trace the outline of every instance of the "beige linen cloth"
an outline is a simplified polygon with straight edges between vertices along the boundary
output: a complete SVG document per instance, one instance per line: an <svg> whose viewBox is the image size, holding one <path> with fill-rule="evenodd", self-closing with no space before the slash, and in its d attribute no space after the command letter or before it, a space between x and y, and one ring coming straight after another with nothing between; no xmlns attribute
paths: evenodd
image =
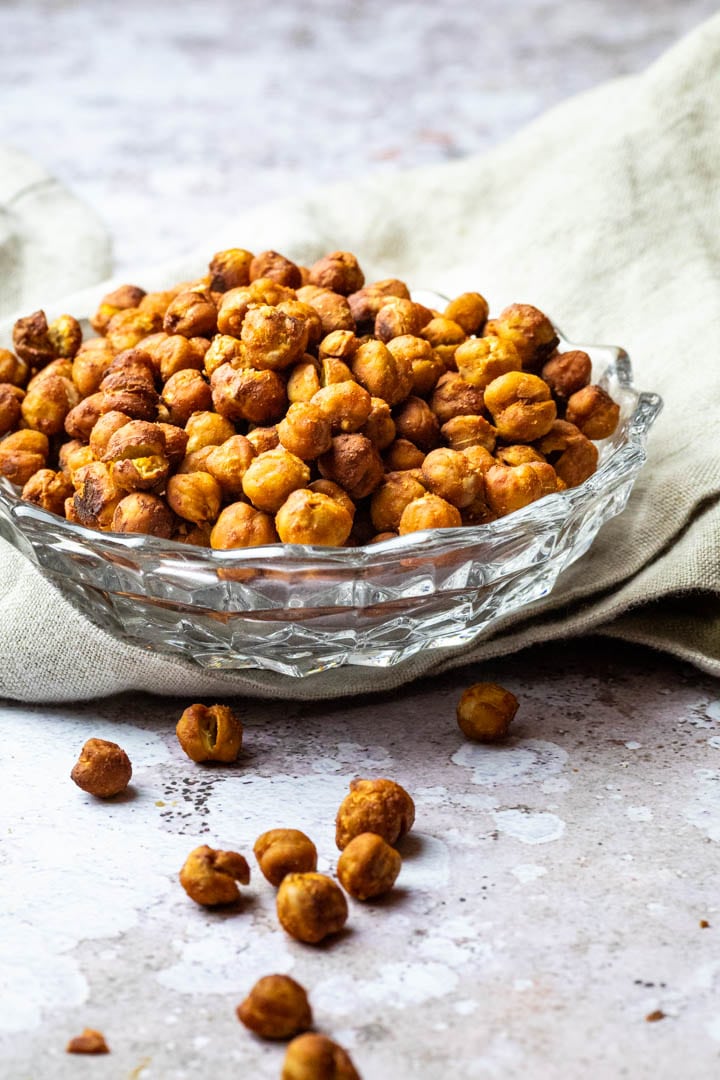
<svg viewBox="0 0 720 1080"><path fill-rule="evenodd" d="M418 676L512 652L530 644L593 632L658 647L720 676L720 56L720 19L718 15L681 42L641 76L618 80L561 105L489 155L400 175L377 177L256 210L238 218L223 237L212 237L204 251L171 267L139 271L134 277L147 288L201 273L208 256L221 246L274 247L306 263L329 249L346 248L357 252L369 278L391 275L450 294L469 289L485 292L495 310L514 300L531 302L547 310L572 339L624 344L633 360L637 386L662 393L666 406L651 435L649 460L623 514L603 528L590 552L564 574L549 597L498 627L491 637L462 650L428 651L391 670L346 668L299 680L260 671L220 674L123 644L88 622L25 559L0 542L0 697L53 701L96 697L131 688L173 695L242 694L312 699L394 688ZM67 285L66 266L84 261L103 273L105 250L95 231L75 215L78 232L63 232L62 273L42 280L47 311L88 312L104 288L55 304L54 297ZM34 272L19 278L25 312L41 300Z"/></svg>

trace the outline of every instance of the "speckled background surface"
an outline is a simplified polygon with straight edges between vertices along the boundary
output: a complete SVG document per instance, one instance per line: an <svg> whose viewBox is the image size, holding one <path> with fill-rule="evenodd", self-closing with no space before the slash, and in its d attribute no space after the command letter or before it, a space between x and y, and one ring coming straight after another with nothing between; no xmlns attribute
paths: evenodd
<svg viewBox="0 0 720 1080"><path fill-rule="evenodd" d="M318 1026L348 1046L365 1080L644 1078L704 1080L720 1075L720 870L720 684L682 665L642 650L592 641L530 653L407 688L398 694L319 707L245 702L246 750L234 768L202 768L183 758L172 729L185 703L130 697L67 709L0 704L3 764L0 858L0 1074L3 1080L257 1078L279 1077L282 1048L261 1044L238 1026L233 1009L259 974L288 970L309 988ZM638 70L717 7L711 0L623 4L618 1L438 3L217 2L199 5L81 2L0 3L2 54L1 138L36 157L101 214L114 239L118 268L164 259L218 236L237 209L333 180L474 153L496 143L556 102L607 78ZM272 889L255 873L243 906L234 914L208 914L187 901L175 877L188 851L203 841L248 852L258 832L279 824L305 828L317 841L324 869L335 866L332 819L350 778L358 774L391 776L408 786L418 805L416 832L403 844L404 866L396 894L375 905L352 904L347 934L317 950L291 942L275 924ZM498 750L468 745L455 728L454 709L460 689L479 678L500 680L522 700L513 739ZM129 797L101 805L75 788L67 777L81 744L92 735L116 739L131 753L135 775ZM86 1025L103 1029L113 1052L107 1059L69 1058L64 1043Z"/></svg>

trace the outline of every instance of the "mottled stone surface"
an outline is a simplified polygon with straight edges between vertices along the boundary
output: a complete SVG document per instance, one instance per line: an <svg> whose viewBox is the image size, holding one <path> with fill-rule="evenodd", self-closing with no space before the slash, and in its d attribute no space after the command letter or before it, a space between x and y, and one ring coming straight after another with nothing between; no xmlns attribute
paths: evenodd
<svg viewBox="0 0 720 1080"><path fill-rule="evenodd" d="M235 767L197 766L182 755L173 730L183 703L135 696L65 709L6 705L0 711L3 754L0 932L6 992L0 1016L2 1075L6 1080L134 1077L140 1080L279 1076L282 1048L252 1038L234 1018L234 1008L260 974L288 971L309 989L318 1026L349 1048L366 1080L464 1078L711 1078L720 1071L720 902L720 685L690 668L648 652L593 642L544 649L407 688L403 693L318 707L245 702L246 749ZM417 801L416 829L402 845L404 864L395 894L375 904L352 903L347 933L317 949L290 941L275 921L273 890L255 869L251 846L259 832L277 825L301 827L316 840L322 870L334 868L333 816L350 779L357 774L391 776L406 785ZM246 900L235 913L206 912L187 899L176 878L185 856L198 843L235 848L249 855L254 869ZM455 726L454 709L460 689L479 678L496 678L516 693L522 703L511 740L497 749L466 743ZM88 736L107 737L124 745L134 764L133 788L125 798L100 803L74 787L68 775L78 750ZM89 1065L64 1055L65 1042L87 1025L104 1031L112 1054Z"/></svg>

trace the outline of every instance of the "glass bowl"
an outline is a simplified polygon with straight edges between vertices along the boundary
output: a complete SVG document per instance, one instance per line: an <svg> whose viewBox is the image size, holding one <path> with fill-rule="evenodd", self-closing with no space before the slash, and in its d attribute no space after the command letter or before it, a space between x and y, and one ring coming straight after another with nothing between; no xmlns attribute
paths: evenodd
<svg viewBox="0 0 720 1080"><path fill-rule="evenodd" d="M21 500L18 489L0 477L0 534L36 564L75 606L108 632L131 643L217 669L265 669L300 678L343 665L391 667L423 650L465 647L491 632L497 621L548 594L560 574L587 551L601 526L623 509L645 460L648 431L663 406L658 395L635 390L629 357L621 347L572 345L559 332L561 348L583 348L593 361L593 381L604 387L621 406L621 420L613 436L601 443L598 471L579 487L548 496L517 512L486 525L420 532L369 546L337 549L281 544L231 551L215 551L142 536L99 533L71 523Z"/></svg>

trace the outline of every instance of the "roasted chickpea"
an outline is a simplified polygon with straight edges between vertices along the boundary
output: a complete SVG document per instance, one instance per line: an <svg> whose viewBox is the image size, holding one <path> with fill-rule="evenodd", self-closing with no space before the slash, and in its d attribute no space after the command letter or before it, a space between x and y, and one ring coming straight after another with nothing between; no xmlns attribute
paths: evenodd
<svg viewBox="0 0 720 1080"><path fill-rule="evenodd" d="M277 431L280 442L286 450L305 461L312 461L330 448L332 440L331 424L318 405L311 402L298 402L291 405L285 417L277 426Z"/></svg>
<svg viewBox="0 0 720 1080"><path fill-rule="evenodd" d="M241 339L249 366L262 370L280 370L286 368L303 356L307 347L309 327L306 320L283 312L277 307L263 305L249 309L242 324Z"/></svg>
<svg viewBox="0 0 720 1080"><path fill-rule="evenodd" d="M72 361L66 358L59 358L52 361L34 374L29 380L26 387L26 392L38 387L46 380L51 377L60 377L72 382Z"/></svg>
<svg viewBox="0 0 720 1080"><path fill-rule="evenodd" d="M104 334L112 317L122 311L130 309L136 309L145 295L145 291L137 286L127 284L121 286L104 296L95 315L91 317L90 322L94 330L99 334Z"/></svg>
<svg viewBox="0 0 720 1080"><path fill-rule="evenodd" d="M497 519L497 514L489 507L486 496L484 486L482 491L475 500L461 511L462 524L466 526L478 526L486 524Z"/></svg>
<svg viewBox="0 0 720 1080"><path fill-rule="evenodd" d="M276 449L280 444L279 438L276 425L265 427L251 427L246 436L258 455L268 450Z"/></svg>
<svg viewBox="0 0 720 1080"><path fill-rule="evenodd" d="M573 393L568 400L565 417L568 422L574 424L588 439L601 440L610 436L616 429L620 414L620 406L598 385L588 385Z"/></svg>
<svg viewBox="0 0 720 1080"><path fill-rule="evenodd" d="M282 1069L281 1080L361 1080L350 1057L342 1047L325 1036L311 1033L298 1036L289 1044Z"/></svg>
<svg viewBox="0 0 720 1080"><path fill-rule="evenodd" d="M392 297L387 299L378 312L375 321L374 329L375 337L386 343L394 338L406 335L417 335L432 320L432 312L422 305L406 299Z"/></svg>
<svg viewBox="0 0 720 1080"><path fill-rule="evenodd" d="M321 340L318 350L318 356L321 361L326 358L331 358L343 361L347 363L351 362L353 356L359 345L359 341L355 333L351 330L337 330L328 334Z"/></svg>
<svg viewBox="0 0 720 1080"><path fill-rule="evenodd" d="M412 393L419 396L424 396L432 391L438 380L445 372L446 368L443 360L433 349L429 342L420 337L407 334L393 338L387 342L387 347L398 362L405 361L410 363L412 375Z"/></svg>
<svg viewBox="0 0 720 1080"><path fill-rule="evenodd" d="M596 471L599 456L597 447L574 425L566 421L556 420L549 431L537 444L539 450L554 468L559 478L569 487L576 487Z"/></svg>
<svg viewBox="0 0 720 1080"><path fill-rule="evenodd" d="M310 285L298 289L297 299L310 305L320 317L323 335L327 336L334 331L348 330L355 331L355 322L347 299L335 292Z"/></svg>
<svg viewBox="0 0 720 1080"><path fill-rule="evenodd" d="M463 450L472 446L482 446L490 452L494 450L496 443L496 429L486 420L482 416L471 415L469 416L455 416L444 424L440 430L441 435L452 449Z"/></svg>
<svg viewBox="0 0 720 1080"><path fill-rule="evenodd" d="M185 457L187 453L188 436L185 430L173 424L158 422L157 426L162 431L165 438L165 453L170 463L171 468L176 468Z"/></svg>
<svg viewBox="0 0 720 1080"><path fill-rule="evenodd" d="M421 498L413 501L405 509L401 517L398 529L399 535L405 535L411 532L429 529L459 527L462 522L459 510L444 499L436 495L429 493Z"/></svg>
<svg viewBox="0 0 720 1080"><path fill-rule="evenodd" d="M216 334L213 338L207 351L204 355L204 370L209 378L222 364L228 364L234 368L240 368L252 366L247 359L243 344L239 339L227 334Z"/></svg>
<svg viewBox="0 0 720 1080"><path fill-rule="evenodd" d="M559 400L564 402L575 393L590 383L592 364L589 355L581 350L573 350L565 353L555 353L542 367L541 375L543 379L549 386L554 396Z"/></svg>
<svg viewBox="0 0 720 1080"><path fill-rule="evenodd" d="M217 308L209 292L192 290L178 294L170 303L165 313L162 328L170 335L178 334L190 338L198 336L210 337L217 331Z"/></svg>
<svg viewBox="0 0 720 1080"><path fill-rule="evenodd" d="M113 360L115 355L109 343L103 338L95 338L82 344L75 357L72 364L72 379L82 398L97 392L104 376Z"/></svg>
<svg viewBox="0 0 720 1080"><path fill-rule="evenodd" d="M161 399L168 409L170 416L170 421L178 426L184 426L194 412L207 412L212 404L212 392L210 387L198 370L185 369L179 371L168 379L163 389Z"/></svg>
<svg viewBox="0 0 720 1080"><path fill-rule="evenodd" d="M284 300L277 305L277 310L305 324L307 331L307 349L312 351L318 346L323 338L322 320L316 310L308 304L297 300Z"/></svg>
<svg viewBox="0 0 720 1080"><path fill-rule="evenodd" d="M166 335L164 340L155 347L151 358L159 371L163 381L167 381L179 371L188 370L203 371L208 343L207 339L194 337L189 338L180 334ZM204 347L198 345L199 341L203 343Z"/></svg>
<svg viewBox="0 0 720 1080"><path fill-rule="evenodd" d="M321 389L320 370L318 364L313 358L301 360L290 369L287 385L287 392L288 400L293 403L310 401L314 395Z"/></svg>
<svg viewBox="0 0 720 1080"><path fill-rule="evenodd" d="M381 398L371 397L371 411L366 422L360 430L360 433L369 438L378 451L382 452L392 443L396 436L396 427L388 403Z"/></svg>
<svg viewBox="0 0 720 1080"><path fill-rule="evenodd" d="M244 249L232 248L216 253L209 262L210 288L213 291L224 293L231 289L249 284L251 267L253 259L253 254Z"/></svg>
<svg viewBox="0 0 720 1080"><path fill-rule="evenodd" d="M405 284L397 279L385 279L365 286L348 297L348 302L352 315L361 330L372 329L378 313L383 305L387 302L388 298L397 297L410 300L410 293Z"/></svg>
<svg viewBox="0 0 720 1080"><path fill-rule="evenodd" d="M82 342L82 330L78 321L72 315L64 314L53 320L48 327L48 337L56 357L72 359L76 354Z"/></svg>
<svg viewBox="0 0 720 1080"><path fill-rule="evenodd" d="M66 415L78 404L79 398L78 392L70 379L57 375L49 375L28 389L21 403L22 418L27 427L39 431L48 436L56 435L63 431Z"/></svg>
<svg viewBox="0 0 720 1080"><path fill-rule="evenodd" d="M446 448L438 448L427 455L422 466L422 476L425 487L431 492L457 508L461 509L471 504L483 490L483 475L472 468L468 458L461 452Z"/></svg>
<svg viewBox="0 0 720 1080"><path fill-rule="evenodd" d="M309 283L318 287L330 290L345 296L355 292L364 286L364 275L355 257L352 253L344 251L335 251L321 258L310 267Z"/></svg>
<svg viewBox="0 0 720 1080"><path fill-rule="evenodd" d="M250 870L245 858L237 852L212 849L205 844L191 851L181 870L179 877L182 887L191 899L202 906L214 906L233 903L239 899L240 893L236 882L246 886L250 880Z"/></svg>
<svg viewBox="0 0 720 1080"><path fill-rule="evenodd" d="M12 483L21 486L25 485L37 470L45 467L49 453L49 443L46 435L38 431L28 430L20 430L9 435L0 442L0 473Z"/></svg>
<svg viewBox="0 0 720 1080"><path fill-rule="evenodd" d="M243 502L235 502L225 508L220 514L210 534L210 546L215 549L228 550L277 543L278 539L273 520L271 516Z"/></svg>
<svg viewBox="0 0 720 1080"><path fill-rule="evenodd" d="M71 1038L66 1047L66 1053L96 1055L110 1053L109 1048L104 1036L100 1031L89 1028L85 1028L81 1035Z"/></svg>
<svg viewBox="0 0 720 1080"><path fill-rule="evenodd" d="M243 492L256 508L275 514L294 490L306 487L310 480L310 470L302 460L281 447L264 452L253 459L243 477Z"/></svg>
<svg viewBox="0 0 720 1080"><path fill-rule="evenodd" d="M26 362L31 370L37 370L49 364L55 357L54 347L48 336L48 324L44 311L40 310L21 318L16 321L13 328L13 341L15 352L20 359Z"/></svg>
<svg viewBox="0 0 720 1080"><path fill-rule="evenodd" d="M222 297L217 309L217 330L221 335L233 337L239 339L243 323L250 306L255 303L269 301L260 301L251 287L237 287L229 290Z"/></svg>
<svg viewBox="0 0 720 1080"><path fill-rule="evenodd" d="M347 920L348 908L344 895L338 885L327 876L314 872L286 874L279 886L276 901L278 919L286 932L299 941L315 944L327 937L340 931Z"/></svg>
<svg viewBox="0 0 720 1080"><path fill-rule="evenodd" d="M364 832L354 837L343 850L337 865L337 875L341 885L354 898L362 901L386 894L391 890L403 864L399 853L380 836L370 832Z"/></svg>
<svg viewBox="0 0 720 1080"><path fill-rule="evenodd" d="M395 356L381 341L371 340L359 346L352 359L351 370L354 377L373 397L382 398L391 405L396 405L407 397L412 388L412 365L402 354Z"/></svg>
<svg viewBox="0 0 720 1080"><path fill-rule="evenodd" d="M489 306L486 300L481 294L474 292L470 292L462 294L450 302L445 309L444 318L453 321L461 327L466 334L475 334L481 331L489 315Z"/></svg>
<svg viewBox="0 0 720 1080"><path fill-rule="evenodd" d="M215 370L211 378L212 400L216 412L227 419L236 422L243 420L262 425L273 422L282 416L287 406L285 383L276 371L251 369L235 370L225 364Z"/></svg>
<svg viewBox="0 0 720 1080"><path fill-rule="evenodd" d="M553 466L545 461L531 461L527 463L535 472L540 484L540 497L550 494L553 494L560 490L564 490L567 486L558 476Z"/></svg>
<svg viewBox="0 0 720 1080"><path fill-rule="evenodd" d="M549 431L556 417L556 406L550 395L549 387L538 377L527 372L513 371L494 380L484 391L485 404L491 414L500 437L510 442L531 442L542 437Z"/></svg>
<svg viewBox="0 0 720 1080"><path fill-rule="evenodd" d="M21 407L24 396L24 392L18 387L9 383L0 383L0 437L16 428L21 416Z"/></svg>
<svg viewBox="0 0 720 1080"><path fill-rule="evenodd" d="M485 487L488 506L500 517L520 509L543 496L541 478L531 463L511 467L502 465L496 465L489 469L485 475Z"/></svg>
<svg viewBox="0 0 720 1080"><path fill-rule="evenodd" d="M323 387L314 394L311 403L318 408L322 414L330 423L333 433L349 434L358 431L367 421L372 410L372 399L370 393L359 384L351 379Z"/></svg>
<svg viewBox="0 0 720 1080"><path fill-rule="evenodd" d="M481 390L485 389L493 380L511 371L519 371L522 365L520 357L511 341L496 337L485 337L481 338L472 338L459 345L455 353L455 363L459 373L465 381Z"/></svg>
<svg viewBox="0 0 720 1080"><path fill-rule="evenodd" d="M438 380L431 399L431 407L441 425L457 416L481 415L484 411L484 398L483 391L467 382L458 373L448 372Z"/></svg>
<svg viewBox="0 0 720 1080"><path fill-rule="evenodd" d="M317 866L317 849L308 836L299 830L279 828L264 832L255 842L254 853L261 871L270 884L277 887L288 873L303 873L315 871Z"/></svg>
<svg viewBox="0 0 720 1080"><path fill-rule="evenodd" d="M256 455L256 451L248 439L241 435L235 435L218 446L213 448L205 462L205 470L211 474L219 483L225 497L231 496L238 497L242 495L242 482L245 472Z"/></svg>
<svg viewBox="0 0 720 1080"><path fill-rule="evenodd" d="M71 478L76 489L72 501L73 519L86 526L106 531L111 529L115 510L124 493L117 486L107 465L101 462L92 462L73 470Z"/></svg>
<svg viewBox="0 0 720 1080"><path fill-rule="evenodd" d="M396 438L387 449L384 458L384 464L387 472L400 471L406 471L420 468L425 458L425 453L409 440L401 438Z"/></svg>
<svg viewBox="0 0 720 1080"><path fill-rule="evenodd" d="M163 320L169 305L177 294L176 290L159 290L145 294L137 306L140 311L151 313L158 316Z"/></svg>
<svg viewBox="0 0 720 1080"><path fill-rule="evenodd" d="M58 454L58 461L60 468L75 486L76 482L76 475L80 469L89 464L93 463L96 459L91 447L81 443L77 440L72 440L61 448Z"/></svg>
<svg viewBox="0 0 720 1080"><path fill-rule="evenodd" d="M383 462L373 444L364 436L356 434L334 436L330 450L318 459L318 466L323 477L341 485L355 501L372 493L381 481L384 473Z"/></svg>
<svg viewBox="0 0 720 1080"><path fill-rule="evenodd" d="M159 425L140 421L132 421L114 432L108 439L103 461L109 465L113 481L120 490L126 491L161 489L169 473L169 462L165 453L165 436Z"/></svg>
<svg viewBox="0 0 720 1080"><path fill-rule="evenodd" d="M185 425L185 431L187 435L187 442L186 453L192 453L207 446L219 446L236 434L235 426L226 418L210 411L199 411L190 416Z"/></svg>
<svg viewBox="0 0 720 1080"><path fill-rule="evenodd" d="M554 351L559 341L552 323L541 311L531 305L519 304L512 304L501 312L499 317L487 323L484 332L486 336L497 336L512 341L521 359L524 370L537 371Z"/></svg>
<svg viewBox="0 0 720 1080"><path fill-rule="evenodd" d="M45 510L63 517L65 500L73 495L73 486L69 478L61 472L56 472L49 469L38 469L23 487L22 498L40 507Z"/></svg>
<svg viewBox="0 0 720 1080"><path fill-rule="evenodd" d="M459 324L445 317L435 317L424 326L420 332L420 336L427 340L448 368L454 366L454 358L457 347L466 340L466 333Z"/></svg>
<svg viewBox="0 0 720 1080"><path fill-rule="evenodd" d="M508 733L509 727L519 707L516 697L509 691L494 683L477 683L465 690L457 704L457 721L461 730L469 739L482 742L492 742L504 739Z"/></svg>
<svg viewBox="0 0 720 1080"><path fill-rule="evenodd" d="M132 775L132 766L127 754L117 743L91 737L83 746L78 759L70 774L75 784L83 790L100 798L107 798L115 796L126 790Z"/></svg>
<svg viewBox="0 0 720 1080"><path fill-rule="evenodd" d="M373 525L378 532L397 531L404 510L413 501L426 495L426 488L422 480L422 473L417 469L387 473L383 481L372 496L370 511Z"/></svg>
<svg viewBox="0 0 720 1080"><path fill-rule="evenodd" d="M353 524L353 518L339 502L326 495L306 489L300 489L292 492L276 514L275 523L278 534L282 543L299 544L310 544L326 546L342 546L350 535Z"/></svg>
<svg viewBox="0 0 720 1080"><path fill-rule="evenodd" d="M287 975L268 975L257 981L248 996L236 1009L236 1014L241 1023L256 1034L265 1039L287 1039L307 1030L312 1026L312 1014L306 992L302 986Z"/></svg>
<svg viewBox="0 0 720 1080"><path fill-rule="evenodd" d="M208 707L201 704L194 704L184 710L176 726L176 735L180 745L189 758L198 763L209 761L228 763L236 761L242 747L243 726L239 717L229 706L218 704Z"/></svg>
<svg viewBox="0 0 720 1080"><path fill-rule="evenodd" d="M302 283L302 276L298 266L282 255L272 250L268 250L259 254L252 259L250 265L250 279L253 283L256 279L269 279L291 289L298 289Z"/></svg>
<svg viewBox="0 0 720 1080"><path fill-rule="evenodd" d="M472 469L485 475L489 469L495 466L497 462L493 456L485 447L478 445L472 445L461 451L469 462Z"/></svg>
<svg viewBox="0 0 720 1080"><path fill-rule="evenodd" d="M510 466L514 466L534 462L541 462L545 461L544 456L534 448L525 444L514 444L516 445L505 446L497 448L495 457L498 463Z"/></svg>
<svg viewBox="0 0 720 1080"><path fill-rule="evenodd" d="M64 431L73 439L77 439L87 442L94 428L103 414L105 406L105 396L101 391L83 399L67 413L64 423Z"/></svg>
<svg viewBox="0 0 720 1080"><path fill-rule="evenodd" d="M95 458L101 460L106 452L109 439L118 430L131 422L131 417L127 414L117 411L109 411L100 416L90 432L89 439L90 448Z"/></svg>
<svg viewBox="0 0 720 1080"><path fill-rule="evenodd" d="M141 311L137 309L130 309L119 312L110 319L105 334L107 342L116 353L135 348L143 338L162 329L163 325L161 317L154 313Z"/></svg>
<svg viewBox="0 0 720 1080"><path fill-rule="evenodd" d="M377 834L389 844L394 845L411 830L415 817L414 802L406 790L396 782L385 778L375 779L354 779L350 785L350 791L341 804L336 817L336 844L340 851L344 850L355 837L368 832Z"/></svg>
<svg viewBox="0 0 720 1080"><path fill-rule="evenodd" d="M16 356L9 350L0 348L0 383L9 383L21 388L27 383L29 372L29 367L27 362Z"/></svg>
<svg viewBox="0 0 720 1080"><path fill-rule="evenodd" d="M436 416L426 402L422 398L411 396L399 407L395 411L393 415L398 438L407 439L422 450L427 451L436 446L439 441L440 427Z"/></svg>
<svg viewBox="0 0 720 1080"><path fill-rule="evenodd" d="M197 525L202 525L215 522L218 517L222 503L222 490L216 479L207 472L200 471L186 474L176 474L168 479L166 498L172 510L179 516Z"/></svg>
<svg viewBox="0 0 720 1080"><path fill-rule="evenodd" d="M343 506L352 519L355 514L355 504L345 490L339 485L327 479L320 479L312 482L308 487L308 490L326 495Z"/></svg>
<svg viewBox="0 0 720 1080"><path fill-rule="evenodd" d="M167 539L172 538L175 530L175 518L162 498L156 495L142 491L135 491L121 499L115 508L110 531L124 533L137 533Z"/></svg>

